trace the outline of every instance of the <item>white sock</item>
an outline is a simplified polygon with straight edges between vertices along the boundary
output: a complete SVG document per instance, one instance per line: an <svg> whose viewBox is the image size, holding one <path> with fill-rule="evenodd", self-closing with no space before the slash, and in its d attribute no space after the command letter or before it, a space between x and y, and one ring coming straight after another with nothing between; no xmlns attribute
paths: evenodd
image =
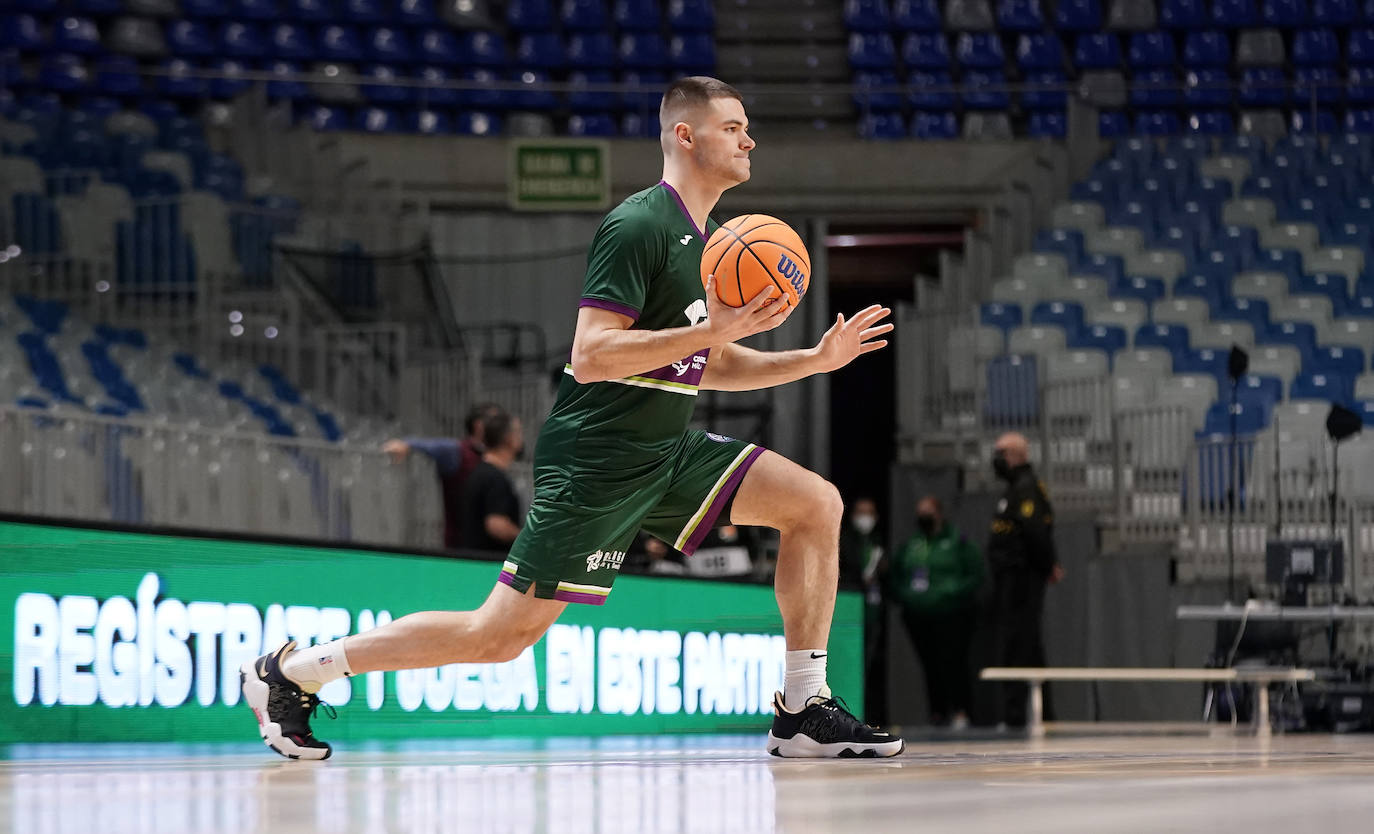
<svg viewBox="0 0 1374 834"><path fill-rule="evenodd" d="M352 674L344 649L344 638L334 641L297 650L287 655L281 666L284 675L299 685L305 691L311 693L317 692L326 684Z"/></svg>
<svg viewBox="0 0 1374 834"><path fill-rule="evenodd" d="M807 649L795 651L786 651L785 657L784 706L790 711L800 711L804 706L809 698L829 692L826 683L827 653L825 649Z"/></svg>

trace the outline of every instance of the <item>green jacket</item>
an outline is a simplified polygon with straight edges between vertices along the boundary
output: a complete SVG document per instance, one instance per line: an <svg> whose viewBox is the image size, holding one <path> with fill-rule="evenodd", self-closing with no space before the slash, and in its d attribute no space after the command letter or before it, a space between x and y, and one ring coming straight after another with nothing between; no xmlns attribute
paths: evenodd
<svg viewBox="0 0 1374 834"><path fill-rule="evenodd" d="M911 537L895 555L888 573L888 586L892 597L913 613L928 614L951 613L973 604L976 593L983 580L985 571L983 559L978 547L964 536L951 524L947 524L929 540L919 533Z"/></svg>

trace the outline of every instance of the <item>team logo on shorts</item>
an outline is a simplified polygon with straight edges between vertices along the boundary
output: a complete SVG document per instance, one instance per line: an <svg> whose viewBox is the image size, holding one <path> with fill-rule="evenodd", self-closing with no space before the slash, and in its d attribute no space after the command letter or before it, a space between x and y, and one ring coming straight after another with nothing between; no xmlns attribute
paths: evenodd
<svg viewBox="0 0 1374 834"><path fill-rule="evenodd" d="M626 551L608 551L598 550L586 557L587 572L592 572L604 568L619 571L626 555Z"/></svg>
<svg viewBox="0 0 1374 834"><path fill-rule="evenodd" d="M719 443L725 443L732 442L734 438L710 432L706 432L706 436L710 439Z"/></svg>

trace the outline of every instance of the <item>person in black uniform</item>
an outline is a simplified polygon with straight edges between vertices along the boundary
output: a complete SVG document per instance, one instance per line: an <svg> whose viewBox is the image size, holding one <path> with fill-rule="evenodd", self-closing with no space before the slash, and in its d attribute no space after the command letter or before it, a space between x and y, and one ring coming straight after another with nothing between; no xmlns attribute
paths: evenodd
<svg viewBox="0 0 1374 834"><path fill-rule="evenodd" d="M1047 584L1057 583L1063 576L1053 541L1053 514L1046 491L1030 466L1027 439L1019 433L1006 433L996 441L992 465L997 477L1007 483L993 519L986 552L992 577L992 612L996 622L996 666L1029 667L1045 666L1041 621ZM1009 727L1024 727L1026 723L1028 686L1022 682L1003 682L1003 719ZM1051 718L1049 690L1045 687L1044 716Z"/></svg>

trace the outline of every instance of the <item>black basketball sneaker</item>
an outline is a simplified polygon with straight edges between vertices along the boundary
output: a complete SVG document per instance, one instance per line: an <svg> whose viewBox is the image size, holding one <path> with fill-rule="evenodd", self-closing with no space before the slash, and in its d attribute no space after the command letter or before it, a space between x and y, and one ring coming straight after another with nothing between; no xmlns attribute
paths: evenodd
<svg viewBox="0 0 1374 834"><path fill-rule="evenodd" d="M768 738L767 751L774 756L790 758L871 758L896 756L904 750L904 741L882 730L863 723L848 711L843 702L832 696L827 687L821 694L809 699L801 710L793 712L786 709L782 692L776 692L774 700L775 718Z"/></svg>
<svg viewBox="0 0 1374 834"><path fill-rule="evenodd" d="M281 672L281 659L295 649L295 641L289 641L276 651L241 666L240 674L241 688L245 702L251 707L257 719L262 739L273 750L286 758L320 760L329 758L332 751L329 744L318 739L312 733L309 722L312 715L321 704L318 695L306 692ZM323 705L329 716L334 717L332 706Z"/></svg>

